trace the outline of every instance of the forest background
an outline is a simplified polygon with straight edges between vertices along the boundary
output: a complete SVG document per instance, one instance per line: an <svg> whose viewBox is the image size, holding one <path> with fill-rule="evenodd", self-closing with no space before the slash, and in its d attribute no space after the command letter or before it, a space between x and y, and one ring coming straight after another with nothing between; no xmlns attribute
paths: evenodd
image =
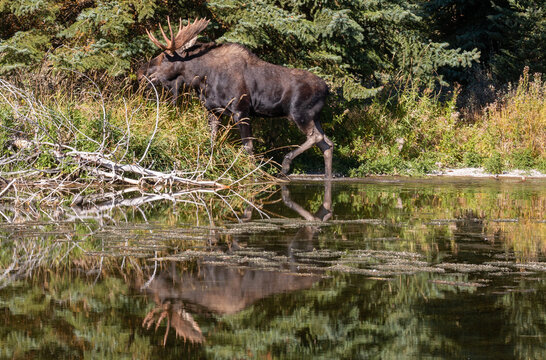
<svg viewBox="0 0 546 360"><path fill-rule="evenodd" d="M335 142L334 171L338 174L356 176L372 174L421 174L445 167L482 166L494 174L510 168L546 170L546 87L541 76L546 70L546 6L544 0L346 0L258 0L177 1L165 0L72 0L0 0L0 80L28 90L51 110L45 122L63 117L81 129L64 138L59 124L54 132L52 124L26 122L15 114L6 94L0 104L0 155L7 160L20 150L12 144L17 137L30 138L47 127L55 141L79 146L91 151L104 130L108 125L114 154L116 150L116 129L123 128L131 108L132 142L124 151L135 159L147 158L146 166L162 170L192 166L190 157L208 156L194 144L206 141L208 133L205 111L196 100L188 97L177 108L164 101L159 111L148 98L134 90L135 72L139 65L160 52L148 39L145 28L158 33L157 23L165 24L167 19L205 17L212 20L199 41L237 42L246 46L263 59L276 64L306 69L327 80L331 93L322 120L325 131ZM258 152L280 161L288 146L303 143L303 136L284 120L256 119L253 123ZM217 152L220 158L236 158L248 172L253 161L240 154L233 130L224 140L225 149ZM314 153L302 155L295 164L295 172L321 172L322 157L316 148ZM51 153L39 150L28 156L35 168L59 167ZM95 96L82 96L81 87L94 87L81 81L85 76L101 88L102 106ZM152 145L148 147L157 111L162 119ZM3 163L4 170L17 171L18 161ZM105 102L108 109L98 119Z"/></svg>

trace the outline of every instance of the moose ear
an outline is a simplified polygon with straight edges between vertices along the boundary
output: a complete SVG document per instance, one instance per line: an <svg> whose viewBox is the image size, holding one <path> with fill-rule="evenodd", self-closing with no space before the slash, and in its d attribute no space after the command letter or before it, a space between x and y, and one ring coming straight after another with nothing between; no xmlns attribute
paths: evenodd
<svg viewBox="0 0 546 360"><path fill-rule="evenodd" d="M190 48L195 44L197 40L197 36L196 36L190 40L179 49L180 51L184 51Z"/></svg>

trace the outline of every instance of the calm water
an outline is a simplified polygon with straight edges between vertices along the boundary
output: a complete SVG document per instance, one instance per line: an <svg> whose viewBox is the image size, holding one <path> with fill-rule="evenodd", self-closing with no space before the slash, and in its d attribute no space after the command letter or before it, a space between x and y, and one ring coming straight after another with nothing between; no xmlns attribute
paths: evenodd
<svg viewBox="0 0 546 360"><path fill-rule="evenodd" d="M206 193L173 194L166 200L155 194L142 194L127 188L111 194L79 199L75 207L16 207L8 202L0 203L2 222L0 226L0 358L164 358L240 358L345 359L367 358L546 359L546 181L533 180L452 180L446 179L402 180L385 178L358 183L296 183L289 186L218 194Z"/></svg>

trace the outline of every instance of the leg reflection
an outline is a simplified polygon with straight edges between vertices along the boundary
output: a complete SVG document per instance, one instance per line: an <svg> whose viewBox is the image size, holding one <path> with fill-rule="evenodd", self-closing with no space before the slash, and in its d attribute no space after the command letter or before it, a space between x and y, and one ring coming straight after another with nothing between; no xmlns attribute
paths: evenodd
<svg viewBox="0 0 546 360"><path fill-rule="evenodd" d="M282 195L282 199L285 205L291 209L297 212L300 216L306 220L311 221L325 221L329 220L332 216L332 212L331 208L332 204L332 196L331 189L332 185L331 181L326 181L324 184L324 197L323 202L320 208L313 214L295 202L290 198L290 193L288 188L285 184L281 187Z"/></svg>

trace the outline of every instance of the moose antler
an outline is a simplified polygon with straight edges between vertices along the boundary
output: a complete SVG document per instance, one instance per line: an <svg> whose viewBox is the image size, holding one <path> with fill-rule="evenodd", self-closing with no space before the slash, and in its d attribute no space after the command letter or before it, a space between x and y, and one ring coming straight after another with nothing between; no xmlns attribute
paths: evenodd
<svg viewBox="0 0 546 360"><path fill-rule="evenodd" d="M170 40L166 35L161 25L159 23L159 28L166 43L166 45L161 44L150 31L146 29L147 34L151 41L157 46L168 53L172 54L177 50L184 50L189 48L194 45L198 34L206 28L210 21L206 19L195 19L193 23L188 19L188 25L182 27L182 19L179 20L179 26L177 35L173 37L173 31L171 26L169 17L167 17L168 24L170 35Z"/></svg>

